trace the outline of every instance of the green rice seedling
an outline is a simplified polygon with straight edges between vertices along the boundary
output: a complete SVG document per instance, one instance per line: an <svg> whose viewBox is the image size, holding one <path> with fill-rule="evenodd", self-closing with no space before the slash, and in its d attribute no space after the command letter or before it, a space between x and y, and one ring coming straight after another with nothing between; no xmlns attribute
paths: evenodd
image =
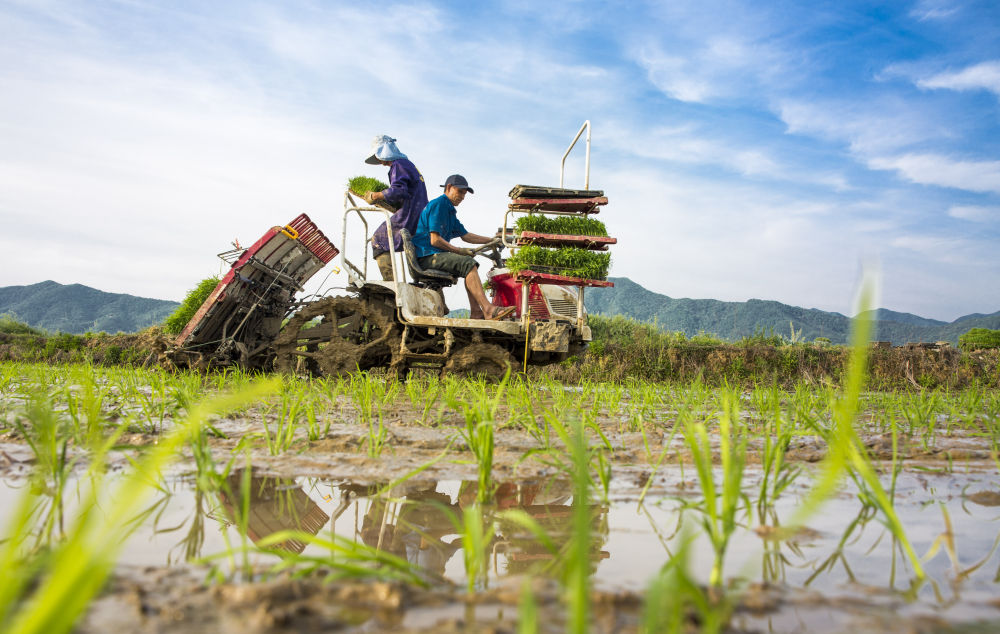
<svg viewBox="0 0 1000 634"><path fill-rule="evenodd" d="M467 592L470 596L475 593L477 587L486 588L489 554L488 549L495 531L492 518L485 522L483 510L477 503L463 508L461 537L463 548L463 558L467 580Z"/></svg>
<svg viewBox="0 0 1000 634"><path fill-rule="evenodd" d="M497 410L511 376L508 371L496 387L492 399L488 396L486 383L469 383L475 387L467 397L468 401L456 400L449 403L450 407L461 412L465 419L465 428L459 433L475 457L477 465L477 502L483 504L492 500L495 487L492 477L494 446L494 432Z"/></svg>
<svg viewBox="0 0 1000 634"><path fill-rule="evenodd" d="M941 395L936 391L931 392L923 392L910 396L903 396L900 401L900 411L908 425L908 435L912 436L919 431L925 447L928 448L933 442L938 410L941 402Z"/></svg>
<svg viewBox="0 0 1000 634"><path fill-rule="evenodd" d="M733 606L726 601L713 600L694 580L690 574L690 554L692 537L685 531L680 538L680 546L649 584L646 591L639 633L644 634L677 634L690 631L689 614L692 609L694 619L698 624L698 631L708 634L720 632L729 620Z"/></svg>
<svg viewBox="0 0 1000 634"><path fill-rule="evenodd" d="M763 422L761 432L762 439L761 458L762 475L757 502L758 515L762 524L765 512L795 480L801 471L799 467L785 461L785 455L790 444L793 432L792 426L786 421L779 391L773 386L758 403L757 408Z"/></svg>
<svg viewBox="0 0 1000 634"><path fill-rule="evenodd" d="M821 470L812 489L803 501L792 524L799 525L803 518L815 512L823 502L834 495L844 475L851 475L864 489L872 504L882 513L893 536L903 548L918 580L923 580L926 576L920 561L908 539L890 498L880 483L877 473L854 426L858 413L861 393L867 374L868 341L871 330L871 320L866 311L872 304L873 286L870 280L866 280L862 287L859 317L855 318L852 326L851 343L852 350L842 396L833 405L834 430L828 437L828 451Z"/></svg>
<svg viewBox="0 0 1000 634"><path fill-rule="evenodd" d="M74 373L74 379L75 387L68 387L63 391L73 428L73 437L78 444L89 446L96 444L103 435L103 426L107 420L104 414L105 400L107 396L107 389L96 379L93 367L88 365L79 367Z"/></svg>
<svg viewBox="0 0 1000 634"><path fill-rule="evenodd" d="M280 561L269 569L272 576L291 570L293 577L320 576L323 580L329 582L343 579L356 580L370 579L399 582L418 587L428 587L427 579L431 574L418 566L390 553L335 534L323 538L301 530L283 530L263 538L257 542L256 547L247 546L257 552L266 553L280 557ZM290 541L299 541L320 550L326 551L326 555L298 554L272 547Z"/></svg>
<svg viewBox="0 0 1000 634"><path fill-rule="evenodd" d="M399 382L388 382L375 378L364 372L359 372L352 375L350 379L349 390L362 423L367 425L368 433L366 440L369 456L378 457L381 453L388 437L388 430L384 423L384 416L387 406L394 401L400 390Z"/></svg>
<svg viewBox="0 0 1000 634"><path fill-rule="evenodd" d="M34 495L48 499L48 508L38 534L35 547L47 546L64 535L64 500L66 484L76 460L67 453L70 437L64 422L52 406L49 386L41 386L31 396L23 416L14 419L14 425L33 453L35 465L31 478L31 490Z"/></svg>
<svg viewBox="0 0 1000 634"><path fill-rule="evenodd" d="M303 408L303 412L306 423L306 432L308 440L313 442L325 437L328 434L331 424L328 418L325 423L321 424L321 417L318 408L317 400L310 395L304 399Z"/></svg>
<svg viewBox="0 0 1000 634"><path fill-rule="evenodd" d="M134 381L130 392L140 406L142 415L140 425L138 430L150 434L159 434L166 420L176 412L176 402L171 398L168 379L160 372L145 373L147 386L138 386ZM141 375L136 372L136 378Z"/></svg>
<svg viewBox="0 0 1000 634"><path fill-rule="evenodd" d="M590 453L582 419L574 424L572 436L568 445L573 468L573 504L570 546L565 566L565 582L566 602L568 607L567 630L575 634L583 634L588 630L590 607L590 564L591 530L590 493L591 478L589 473Z"/></svg>
<svg viewBox="0 0 1000 634"><path fill-rule="evenodd" d="M136 526L132 519L145 502L151 490L150 482L157 480L164 466L176 457L181 446L211 413L221 411L238 403L259 398L273 389L272 384L265 382L253 390L212 400L194 408L183 423L153 446L115 486L107 487L105 471L105 455L111 444L106 442L92 452L89 474L92 487L81 496L80 511L63 540L54 545L43 560L24 560L23 548L25 531L29 529L30 509L34 503L34 495L30 490L19 503L6 533L10 538L0 544L0 577L5 581L0 587L0 629L26 634L68 632L93 598L102 588L127 537Z"/></svg>
<svg viewBox="0 0 1000 634"><path fill-rule="evenodd" d="M272 435L268 421L269 415L266 414L262 423L264 438L269 451L270 455L278 455L286 451L292 446L299 424L299 420L304 414L306 396L302 390L291 391L286 384L280 395L280 401L277 406L277 410L274 416L275 426L274 434Z"/></svg>
<svg viewBox="0 0 1000 634"><path fill-rule="evenodd" d="M538 606L531 585L531 576L525 578L522 584L521 594L518 605L518 634L536 634L540 631L539 622Z"/></svg>
<svg viewBox="0 0 1000 634"><path fill-rule="evenodd" d="M602 237L608 235L604 223L597 219L574 216L559 216L551 217L533 214L519 217L515 224L515 229L518 233L526 231L551 234L570 235L597 236Z"/></svg>
<svg viewBox="0 0 1000 634"><path fill-rule="evenodd" d="M703 496L702 509L704 513L702 525L712 545L714 557L709 583L714 589L721 589L723 581L723 563L730 539L736 527L736 515L742 495L741 487L746 457L747 438L742 427L737 409L739 394L737 390L727 389L721 393L721 410L718 415L719 429L719 449L722 483L721 490L716 486L712 463L712 446L704 422L689 423L682 431L692 457Z"/></svg>
<svg viewBox="0 0 1000 634"><path fill-rule="evenodd" d="M376 178L364 176L356 176L349 179L347 185L348 190L355 194L362 196L369 192L382 192L390 186Z"/></svg>
<svg viewBox="0 0 1000 634"><path fill-rule="evenodd" d="M185 297L181 304L164 322L164 331L169 334L179 334L218 285L220 278L213 276L201 280Z"/></svg>
<svg viewBox="0 0 1000 634"><path fill-rule="evenodd" d="M507 259L506 265L513 272L529 269L588 279L603 279L607 277L611 259L611 254L569 247L552 249L531 245L527 245L519 248L517 252Z"/></svg>

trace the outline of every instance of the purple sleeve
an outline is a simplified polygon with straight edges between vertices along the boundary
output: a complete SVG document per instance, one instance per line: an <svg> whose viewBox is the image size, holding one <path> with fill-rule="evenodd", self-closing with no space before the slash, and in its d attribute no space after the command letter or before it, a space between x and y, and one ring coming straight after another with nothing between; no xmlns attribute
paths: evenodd
<svg viewBox="0 0 1000 634"><path fill-rule="evenodd" d="M381 192L387 201L397 207L402 207L406 200L412 196L415 185L415 179L400 163L400 161L394 161L389 169L390 187Z"/></svg>

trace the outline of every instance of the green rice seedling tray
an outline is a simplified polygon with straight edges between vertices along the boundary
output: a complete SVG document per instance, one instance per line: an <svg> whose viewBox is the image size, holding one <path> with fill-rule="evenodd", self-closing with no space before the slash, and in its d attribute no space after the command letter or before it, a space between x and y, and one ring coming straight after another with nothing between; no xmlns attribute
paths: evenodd
<svg viewBox="0 0 1000 634"><path fill-rule="evenodd" d="M541 234L551 234L577 236L589 236L606 237L608 234L604 223L597 219L577 216L557 216L553 217L537 214L532 214L519 217L516 221L515 226L516 232L535 232Z"/></svg>
<svg viewBox="0 0 1000 634"><path fill-rule="evenodd" d="M572 278L603 279L607 277L611 257L610 253L601 253L577 248L565 247L550 249L535 245L525 245L505 261L507 268L514 273L524 270L529 270Z"/></svg>
<svg viewBox="0 0 1000 634"><path fill-rule="evenodd" d="M516 272L513 277L515 281L519 283L539 283L563 286L596 287L614 287L614 283L606 280L601 280L572 277L527 269Z"/></svg>
<svg viewBox="0 0 1000 634"><path fill-rule="evenodd" d="M348 191L352 194L362 199L367 192L380 192L388 188L388 185L376 178L364 176L356 176L348 180ZM374 205L389 211L395 212L397 208L384 200L375 201Z"/></svg>
<svg viewBox="0 0 1000 634"><path fill-rule="evenodd" d="M518 245L533 245L549 247L573 247L581 249L596 251L606 251L609 245L618 243L616 238L575 235L549 234L525 231L518 234Z"/></svg>

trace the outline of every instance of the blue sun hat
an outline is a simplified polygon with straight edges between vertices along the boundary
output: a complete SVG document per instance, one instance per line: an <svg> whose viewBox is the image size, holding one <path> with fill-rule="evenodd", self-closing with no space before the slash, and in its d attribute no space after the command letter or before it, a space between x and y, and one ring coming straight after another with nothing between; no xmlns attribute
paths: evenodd
<svg viewBox="0 0 1000 634"><path fill-rule="evenodd" d="M408 158L396 146L396 139L390 137L386 135L378 135L373 139L370 156L364 162L368 164L379 164L380 161L391 161Z"/></svg>

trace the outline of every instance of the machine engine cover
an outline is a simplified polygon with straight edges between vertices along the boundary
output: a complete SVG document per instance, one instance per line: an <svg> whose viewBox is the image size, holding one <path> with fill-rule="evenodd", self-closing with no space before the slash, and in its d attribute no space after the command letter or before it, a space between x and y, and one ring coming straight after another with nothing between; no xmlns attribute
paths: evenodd
<svg viewBox="0 0 1000 634"><path fill-rule="evenodd" d="M570 335L573 327L566 322L542 321L533 323L530 334L530 350L538 352L567 352L569 348Z"/></svg>

